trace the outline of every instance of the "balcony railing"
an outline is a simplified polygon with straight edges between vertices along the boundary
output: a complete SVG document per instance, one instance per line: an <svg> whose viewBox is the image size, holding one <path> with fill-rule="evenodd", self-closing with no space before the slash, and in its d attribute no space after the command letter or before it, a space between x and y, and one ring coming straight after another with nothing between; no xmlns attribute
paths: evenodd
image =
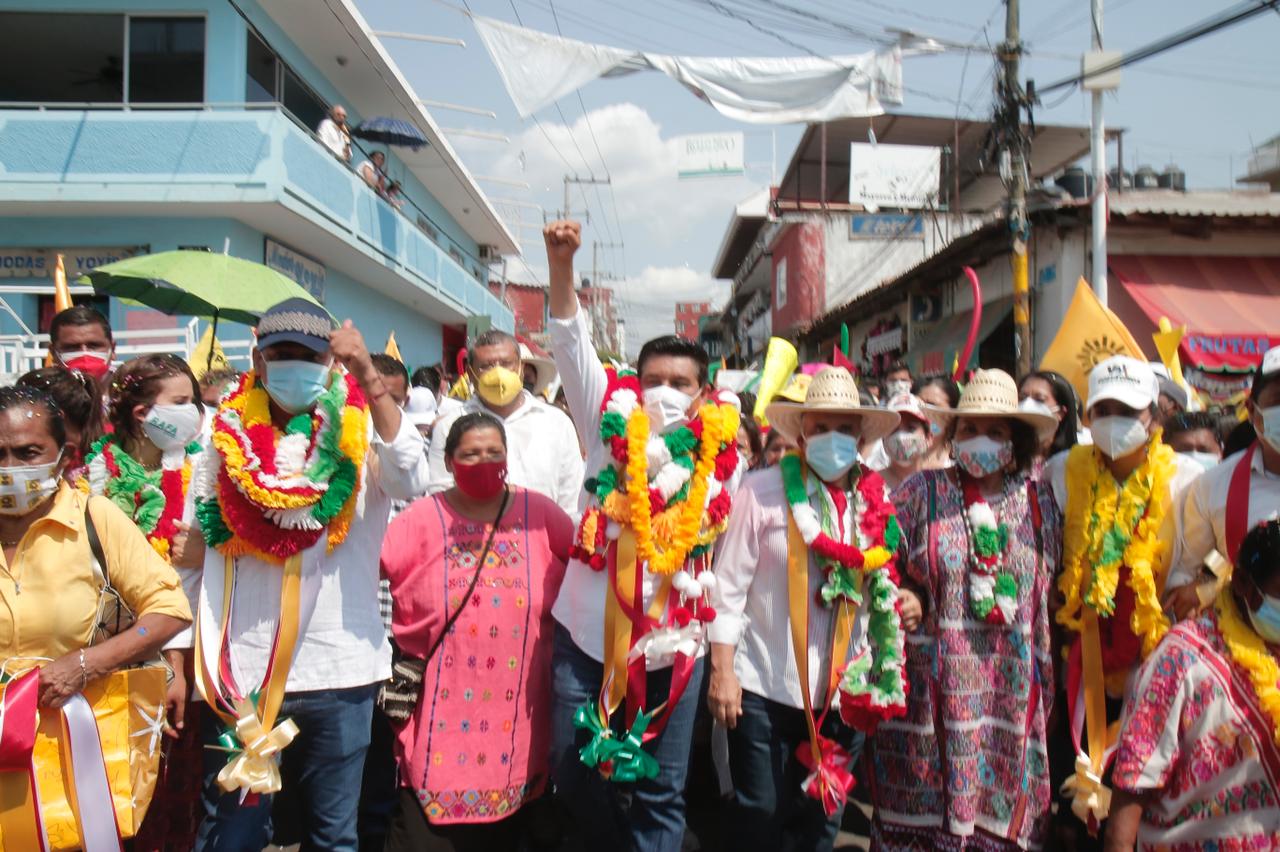
<svg viewBox="0 0 1280 852"><path fill-rule="evenodd" d="M312 220L421 288L442 297L466 314L489 314L500 327L510 326L510 311L450 251L482 273L486 267L438 226L433 229L450 244L442 246L407 217L420 211L408 208L403 213L384 200L278 104L147 105L146 109L118 104L0 104L0 199L32 201L217 203L280 203Z"/></svg>

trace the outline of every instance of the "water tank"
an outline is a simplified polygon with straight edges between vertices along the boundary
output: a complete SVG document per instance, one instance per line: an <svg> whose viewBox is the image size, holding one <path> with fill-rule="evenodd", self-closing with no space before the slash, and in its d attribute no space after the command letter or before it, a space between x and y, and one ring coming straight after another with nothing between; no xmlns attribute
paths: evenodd
<svg viewBox="0 0 1280 852"><path fill-rule="evenodd" d="M1074 166L1067 169L1056 179L1055 183L1076 198L1087 198L1093 193L1093 184L1092 175L1079 166Z"/></svg>
<svg viewBox="0 0 1280 852"><path fill-rule="evenodd" d="M1160 188L1170 189L1181 192L1185 192L1186 188L1186 177L1185 172L1175 165L1170 165L1158 176L1158 184Z"/></svg>
<svg viewBox="0 0 1280 852"><path fill-rule="evenodd" d="M1114 168L1108 174L1108 182L1110 187L1126 189L1133 187L1133 176L1131 172L1121 170L1120 168Z"/></svg>
<svg viewBox="0 0 1280 852"><path fill-rule="evenodd" d="M1134 186L1138 189L1153 189L1159 187L1159 175L1150 165L1143 165L1138 168L1134 174Z"/></svg>

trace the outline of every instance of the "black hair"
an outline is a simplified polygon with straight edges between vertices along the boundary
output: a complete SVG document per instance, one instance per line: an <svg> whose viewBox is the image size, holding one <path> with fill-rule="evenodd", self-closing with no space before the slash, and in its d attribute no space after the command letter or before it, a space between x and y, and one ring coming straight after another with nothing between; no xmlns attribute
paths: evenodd
<svg viewBox="0 0 1280 852"><path fill-rule="evenodd" d="M636 365L637 373L642 376L646 361L655 356L665 356L691 359L697 364L698 384L704 387L708 382L710 359L705 349L699 344L687 339L673 335L668 335L652 339L645 343L640 352Z"/></svg>
<svg viewBox="0 0 1280 852"><path fill-rule="evenodd" d="M1024 376L1018 387L1028 379L1034 378L1043 381L1050 386L1052 397L1063 413L1049 450L1050 456L1073 448L1078 442L1078 417L1079 403L1074 388L1068 379L1060 373L1052 370L1036 370Z"/></svg>
<svg viewBox="0 0 1280 852"><path fill-rule="evenodd" d="M51 395L39 388L27 385L0 386L0 413L21 407L29 407L39 410L45 415L44 419L47 424L51 436L60 448L66 444L66 432L64 416Z"/></svg>
<svg viewBox="0 0 1280 852"><path fill-rule="evenodd" d="M753 417L748 414L740 419L740 429L745 430L747 434L749 449L757 466L761 463L764 446L759 427Z"/></svg>
<svg viewBox="0 0 1280 852"><path fill-rule="evenodd" d="M775 428L770 430L764 438L764 450L766 450L778 440L788 440L780 431Z"/></svg>
<svg viewBox="0 0 1280 852"><path fill-rule="evenodd" d="M519 341L511 334L499 329L489 329L477 336L472 342L468 350L468 363L474 362L474 350L478 348L505 344L509 344L514 348L518 359L520 355Z"/></svg>
<svg viewBox="0 0 1280 852"><path fill-rule="evenodd" d="M740 402L743 419L751 418L757 403L758 397L756 393L749 391L742 391L737 394Z"/></svg>
<svg viewBox="0 0 1280 852"><path fill-rule="evenodd" d="M83 458L102 432L102 410L100 393L93 379L86 374L59 366L52 366L31 371L20 377L16 385L41 390L50 397L63 415L65 433L65 422L71 422L76 426L81 436L79 449Z"/></svg>
<svg viewBox="0 0 1280 852"><path fill-rule="evenodd" d="M187 378L191 385L193 402L203 415L204 409L199 384L186 361L176 355L168 353L141 355L122 364L113 375L108 394L109 401L107 418L117 436L135 441L141 438L143 433L133 414L133 409L140 405L149 407L154 404L162 381L171 377L178 376Z"/></svg>
<svg viewBox="0 0 1280 852"><path fill-rule="evenodd" d="M429 366L422 366L413 371L410 384L414 387L424 387L430 390L434 394L438 391L441 380L441 373L439 369Z"/></svg>
<svg viewBox="0 0 1280 852"><path fill-rule="evenodd" d="M1224 442L1224 457L1228 457L1251 447L1257 439L1256 430L1251 421L1246 420L1239 423L1228 434Z"/></svg>
<svg viewBox="0 0 1280 852"><path fill-rule="evenodd" d="M1013 460L1018 472L1024 472L1029 471L1039 453L1040 444L1036 430L1029 424L1011 417L1007 419L1011 429L1011 441L1013 453ZM946 433L947 441L953 444L960 417L951 417Z"/></svg>
<svg viewBox="0 0 1280 852"><path fill-rule="evenodd" d="M925 388L936 386L941 389L947 397L950 408L954 409L959 405L960 397L960 388L954 380L945 376L937 375L915 380L911 392L918 397Z"/></svg>
<svg viewBox="0 0 1280 852"><path fill-rule="evenodd" d="M471 412L458 417L454 422L446 439L444 453L446 458L451 458L456 451L464 435L473 430L489 428L497 430L501 436L504 448L507 444L505 429L502 422L487 412Z"/></svg>
<svg viewBox="0 0 1280 852"><path fill-rule="evenodd" d="M912 373L910 366L904 360L895 360L886 367L882 372L881 376L886 377L896 372L906 371L910 377Z"/></svg>
<svg viewBox="0 0 1280 852"><path fill-rule="evenodd" d="M1263 583L1280 570L1280 520L1272 519L1259 524L1249 531L1241 544L1235 564L1238 568L1243 568L1254 583L1260 590Z"/></svg>
<svg viewBox="0 0 1280 852"><path fill-rule="evenodd" d="M376 353L371 355L371 361L377 372L383 376L390 377L401 376L405 381L407 387L409 383L409 374L407 368L401 361L386 353Z"/></svg>
<svg viewBox="0 0 1280 852"><path fill-rule="evenodd" d="M1189 412L1184 411L1169 418L1164 426L1164 435L1166 442L1175 435L1202 430L1208 430L1220 447L1224 444L1220 431L1218 418L1205 411Z"/></svg>
<svg viewBox="0 0 1280 852"><path fill-rule="evenodd" d="M51 345L57 340L60 330L66 326L80 326L96 324L102 328L108 341L112 341L113 337L110 323L104 315L92 307L85 305L75 305L58 313L53 317L49 329Z"/></svg>
<svg viewBox="0 0 1280 852"><path fill-rule="evenodd" d="M1264 390L1272 384L1280 381L1280 370L1273 371L1269 374L1264 374L1261 362L1255 369L1253 376L1249 397L1255 402L1260 397Z"/></svg>
<svg viewBox="0 0 1280 852"><path fill-rule="evenodd" d="M237 370L230 368L217 368L206 371L199 379L198 383L201 389L208 388L217 385L225 386L227 384L240 378L240 374Z"/></svg>

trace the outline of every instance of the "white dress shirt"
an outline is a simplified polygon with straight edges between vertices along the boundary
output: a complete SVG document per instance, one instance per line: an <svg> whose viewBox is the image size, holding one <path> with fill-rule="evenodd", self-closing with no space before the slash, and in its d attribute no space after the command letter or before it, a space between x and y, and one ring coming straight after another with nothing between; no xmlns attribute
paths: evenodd
<svg viewBox="0 0 1280 852"><path fill-rule="evenodd" d="M578 516L580 496L583 492L584 467L573 423L563 411L542 401L526 391L521 391L523 403L505 419L488 410L479 399L468 400L454 413L440 415L433 427L429 454L430 476L429 493L434 494L451 488L455 482L445 465L445 444L453 423L464 414L484 411L502 422L506 433L508 473L508 483L550 496L571 518Z"/></svg>
<svg viewBox="0 0 1280 852"><path fill-rule="evenodd" d="M348 159L348 147L350 143L350 138L331 118L327 117L322 120L317 129L317 134L321 142L336 156L344 161Z"/></svg>
<svg viewBox="0 0 1280 852"><path fill-rule="evenodd" d="M587 450L586 469L592 477L612 458L599 435L601 415L600 409L607 387L607 375L595 351L583 311L579 309L572 319L550 318L548 326L554 357L574 423ZM553 616L569 633L577 647L596 661L604 662L603 634L606 596L608 588L606 571L597 572L577 559L569 561L560 591L552 611ZM646 569L642 577L643 610L647 612L660 585ZM732 494L741 480L742 470L741 465L726 486ZM581 490L579 509L585 508L589 496ZM649 664L649 670L670 667L670 660L661 665ZM699 649L699 656L705 653L705 642Z"/></svg>
<svg viewBox="0 0 1280 852"><path fill-rule="evenodd" d="M775 467L750 473L736 494L727 531L720 542L715 561L716 587L712 597L717 616L707 629L712 643L738 646L734 666L742 689L792 708L803 708L798 669L792 640L788 583L788 505L780 469ZM824 581L824 574L810 559L806 597L808 608L807 651L810 694L817 703L828 682L837 609L814 603ZM869 610L863 605L856 615L848 658L864 647ZM821 514L820 482L811 476L809 483L810 505ZM853 522L854 497L849 498L842 523L847 543ZM842 668L848 659L834 662ZM838 703L838 694L832 696L833 705Z"/></svg>
<svg viewBox="0 0 1280 852"><path fill-rule="evenodd" d="M390 648L379 611L379 557L393 499L410 500L426 491L428 471L422 436L406 417L401 417L400 429L391 441L385 441L369 422L370 451L362 471L355 512L346 539L331 553L327 553L327 534L303 553L302 576L317 572L319 584L314 613L298 640L285 691L290 692L351 688L384 680L390 676ZM236 644L231 668L239 686L246 692L260 684L267 665L280 613L281 567L254 557L239 557L228 633ZM207 549L204 572L224 572L224 557L212 548ZM211 448L202 454L197 464L218 463L216 451ZM194 489L189 490L188 501L194 501Z"/></svg>
<svg viewBox="0 0 1280 852"><path fill-rule="evenodd" d="M1180 536L1177 557L1173 564L1167 584L1169 588L1184 585L1196 579L1203 561L1214 549L1234 562L1235 554L1229 554L1225 531L1228 494L1232 477L1243 452L1252 452L1247 524L1247 531L1263 521L1280 517L1280 475L1266 470L1261 451L1247 450L1232 456L1204 473L1183 495L1179 509L1180 521Z"/></svg>

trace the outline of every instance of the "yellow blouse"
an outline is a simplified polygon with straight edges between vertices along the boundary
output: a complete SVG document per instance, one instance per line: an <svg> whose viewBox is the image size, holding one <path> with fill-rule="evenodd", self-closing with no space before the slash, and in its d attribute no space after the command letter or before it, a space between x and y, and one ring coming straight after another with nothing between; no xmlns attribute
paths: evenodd
<svg viewBox="0 0 1280 852"><path fill-rule="evenodd" d="M46 657L54 659L87 646L93 631L101 590L93 569L91 549L84 529L85 495L64 483L54 498L50 512L33 523L18 545L12 567L0 551L0 662L11 657ZM103 567L117 592L137 617L150 613L164 614L190 622L192 615L176 571L154 550L132 520L105 497L89 497L89 510L108 565Z"/></svg>

